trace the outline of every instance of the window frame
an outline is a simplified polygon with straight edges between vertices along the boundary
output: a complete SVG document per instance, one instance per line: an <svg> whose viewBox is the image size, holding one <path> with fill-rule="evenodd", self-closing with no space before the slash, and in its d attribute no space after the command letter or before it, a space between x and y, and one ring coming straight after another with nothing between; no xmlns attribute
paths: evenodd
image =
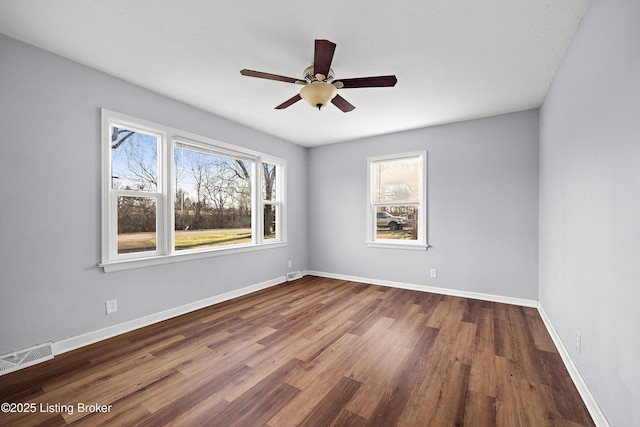
<svg viewBox="0 0 640 427"><path fill-rule="evenodd" d="M286 246L287 242L286 200L286 160L259 152L219 141L103 108L101 114L101 185L102 189L101 208L101 261L99 265L106 272L157 265L193 259L197 259ZM175 185L174 154L178 144L184 147L193 147L215 155L250 161L252 165L251 184L251 223L252 241L248 243L210 247L198 249L175 250ZM158 137L157 162L158 184L155 192L131 190L114 190L111 181L112 166L110 129L114 125ZM124 195L130 197L150 197L156 199L156 251L118 254L117 203L118 196ZM263 173L263 163L276 164L276 200L270 202L276 207L276 234L273 238L265 239L263 233L264 223L263 219L265 202L262 197Z"/></svg>
<svg viewBox="0 0 640 427"><path fill-rule="evenodd" d="M427 217L427 150L416 151L386 155L369 157L367 159L367 200L366 219L367 235L366 246L374 248L387 248L417 250L427 250L429 247L428 240ZM375 164L381 162L399 160L409 158L415 158L419 159L420 171L418 195L420 196L418 200L400 201L374 201L374 177L373 173ZM377 237L377 208L383 206L416 206L418 210L416 221L418 228L417 240L382 239Z"/></svg>

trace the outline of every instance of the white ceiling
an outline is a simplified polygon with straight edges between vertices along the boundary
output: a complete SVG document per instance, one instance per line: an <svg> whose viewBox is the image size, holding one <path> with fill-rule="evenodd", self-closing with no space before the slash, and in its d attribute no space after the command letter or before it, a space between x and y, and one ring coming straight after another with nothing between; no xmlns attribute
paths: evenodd
<svg viewBox="0 0 640 427"><path fill-rule="evenodd" d="M308 2L249 0L218 2L207 0L1 0L0 5L0 32L202 109L306 147L386 133L528 109L540 106L573 34L587 6L589 0L405 0L395 1L367 0ZM394 88L340 89L339 93L357 108L346 114L331 105L319 112L302 101L282 111L273 108L299 91L299 85L241 76L239 71L245 68L298 78L312 61L315 38L331 39L337 46L332 65L337 79L393 74L399 79Z"/></svg>

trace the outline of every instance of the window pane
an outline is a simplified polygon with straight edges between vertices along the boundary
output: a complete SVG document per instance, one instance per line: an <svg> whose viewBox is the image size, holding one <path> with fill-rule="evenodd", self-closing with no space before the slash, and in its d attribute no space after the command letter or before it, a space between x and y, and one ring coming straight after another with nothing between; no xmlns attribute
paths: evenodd
<svg viewBox="0 0 640 427"><path fill-rule="evenodd" d="M264 204L264 240L276 238L277 215L276 214L277 205Z"/></svg>
<svg viewBox="0 0 640 427"><path fill-rule="evenodd" d="M251 227L251 162L231 158L180 147L174 149L175 173L175 250L185 250L246 243L252 243Z"/></svg>
<svg viewBox="0 0 640 427"><path fill-rule="evenodd" d="M276 189L276 165L267 163L263 163L263 183L262 194L263 200L277 200Z"/></svg>
<svg viewBox="0 0 640 427"><path fill-rule="evenodd" d="M420 179L421 175L420 170L421 162L419 157L410 157L397 159L373 162L372 173L372 196L374 202L420 200Z"/></svg>
<svg viewBox="0 0 640 427"><path fill-rule="evenodd" d="M117 210L118 214L117 223L118 227L117 246L119 254L135 252L142 252L155 251L157 239L156 230L156 199L152 198L119 196L117 199L118 208Z"/></svg>
<svg viewBox="0 0 640 427"><path fill-rule="evenodd" d="M124 190L157 191L158 185L158 147L159 137L152 135L113 126L110 128L111 142L111 180L113 189Z"/></svg>
<svg viewBox="0 0 640 427"><path fill-rule="evenodd" d="M385 206L376 208L376 239L413 240L418 240L417 220L418 216L418 206Z"/></svg>

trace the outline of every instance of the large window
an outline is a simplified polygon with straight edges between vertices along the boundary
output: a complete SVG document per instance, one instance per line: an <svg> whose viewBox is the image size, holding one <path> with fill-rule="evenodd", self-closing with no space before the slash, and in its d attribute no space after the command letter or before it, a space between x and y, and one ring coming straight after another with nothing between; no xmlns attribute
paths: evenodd
<svg viewBox="0 0 640 427"><path fill-rule="evenodd" d="M417 249L426 249L427 245L426 232L426 151L388 156L368 158L368 174L369 200L367 212L368 242L369 246L398 247Z"/></svg>
<svg viewBox="0 0 640 427"><path fill-rule="evenodd" d="M284 161L279 159L103 109L103 186L102 265L107 271L225 253L266 248L285 243Z"/></svg>

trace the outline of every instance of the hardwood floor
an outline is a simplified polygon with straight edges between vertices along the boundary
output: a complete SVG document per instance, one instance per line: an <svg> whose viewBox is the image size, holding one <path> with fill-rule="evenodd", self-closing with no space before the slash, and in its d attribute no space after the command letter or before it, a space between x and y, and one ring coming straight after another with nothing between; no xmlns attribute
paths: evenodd
<svg viewBox="0 0 640 427"><path fill-rule="evenodd" d="M35 413L0 413L0 425L175 426L448 426L590 426L594 425L557 352L536 309L309 276L147 327L59 356L50 361L0 377L0 402L36 403Z"/></svg>

